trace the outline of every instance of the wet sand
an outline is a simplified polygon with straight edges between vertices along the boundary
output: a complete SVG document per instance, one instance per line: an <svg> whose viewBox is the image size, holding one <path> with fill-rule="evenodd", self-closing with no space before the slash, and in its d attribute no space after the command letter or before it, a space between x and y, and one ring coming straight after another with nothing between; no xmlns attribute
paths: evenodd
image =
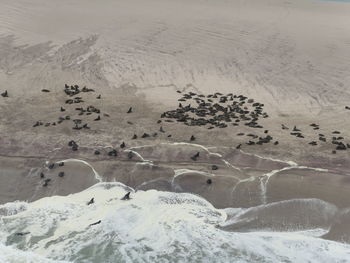
<svg viewBox="0 0 350 263"><path fill-rule="evenodd" d="M346 197L349 192L350 183L349 174L330 169L326 170L273 160L255 156L247 156L235 149L228 155L241 161L236 163L215 152L211 152L199 145L165 143L157 145L127 149L119 153L117 157L95 157L92 149L80 150L82 155L56 152L56 157L48 160L44 158L2 158L2 177L7 184L2 184L1 198L2 202L14 201L18 199L35 200L44 196L55 194L65 195L80 191L100 181L118 181L137 189L144 190L154 188L154 189L196 193L204 197L219 208L232 207L247 207L279 201L300 198L317 198L334 204L341 208L349 207L349 202ZM195 162L190 159L192 152L200 152L200 159ZM47 187L43 187L43 183L46 178L52 179ZM127 155L131 150L135 156L130 160ZM66 174L60 179L58 175L61 171ZM101 151L101 155L107 155L107 151ZM211 184L206 183L208 179L212 180ZM53 169L49 168L50 164L54 164ZM64 166L58 166L62 161ZM44 173L44 179L39 176ZM21 197L16 196L17 191ZM250 166L246 167L249 160ZM217 170L213 170L214 164Z"/></svg>

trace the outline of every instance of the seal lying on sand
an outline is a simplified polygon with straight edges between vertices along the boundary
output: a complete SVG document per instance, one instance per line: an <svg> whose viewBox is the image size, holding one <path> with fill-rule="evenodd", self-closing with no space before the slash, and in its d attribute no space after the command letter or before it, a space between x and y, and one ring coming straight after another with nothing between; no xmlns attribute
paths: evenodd
<svg viewBox="0 0 350 263"><path fill-rule="evenodd" d="M44 182L43 187L47 187L49 182L52 180L48 178L49 179L45 179Z"/></svg>
<svg viewBox="0 0 350 263"><path fill-rule="evenodd" d="M1 93L1 96L4 97L8 97L8 94L7 89L5 92Z"/></svg>
<svg viewBox="0 0 350 263"><path fill-rule="evenodd" d="M196 161L199 156L199 152L198 152L190 158L194 161Z"/></svg>

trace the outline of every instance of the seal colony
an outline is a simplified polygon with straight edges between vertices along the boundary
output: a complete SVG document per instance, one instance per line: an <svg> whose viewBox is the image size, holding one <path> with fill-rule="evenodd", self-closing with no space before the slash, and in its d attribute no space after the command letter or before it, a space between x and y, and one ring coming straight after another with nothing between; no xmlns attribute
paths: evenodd
<svg viewBox="0 0 350 263"><path fill-rule="evenodd" d="M142 140L154 138L162 135L165 139L173 137L167 130L171 126L178 126L182 125L186 127L195 126L207 130L224 129L230 131L245 141L235 146L238 151L245 147L260 146L267 144L278 147L281 141L280 134L272 134L269 128L261 124L261 120L270 118L269 114L264 110L264 104L241 94L235 94L231 93L225 94L218 92L206 95L197 93L191 91L187 92L177 91L179 104L177 108L160 113L159 119L155 121L154 129L137 133L137 131L131 132L130 140ZM60 116L57 122L46 122L39 120L33 126L34 130L39 126L47 127L58 125L64 121L73 122L72 131L79 133L85 131L93 132L89 124L101 121L103 116L111 116L107 113L103 112L96 106L84 99L84 94L96 92L95 90L87 87L80 88L78 84L72 85L64 84L63 93L71 99L66 99L66 105L59 108L57 112L65 112L65 116ZM314 122L308 125L315 134L315 140L306 141L305 147L312 147L324 144L333 146L332 154L349 149L350 145L339 130L334 130L328 136L322 132L322 127ZM124 139L119 142L119 147L108 147L91 150L91 158L100 158L133 160L134 153L127 149L130 142ZM296 124L289 127L283 123L279 125L281 133L288 134L298 140L306 140L303 126ZM135 107L131 105L119 114L124 114L126 122L133 128L135 124L128 119L135 113ZM201 162L202 156L199 150L188 154L188 160L194 163ZM42 187L48 188L52 182L50 178L46 178L45 172L41 171L40 178ZM80 147L77 141L71 139L67 144L72 152L78 152ZM46 165L47 170L52 170L64 166L64 162L57 163L51 162ZM174 138L180 141L187 141L192 143L198 140L198 135L191 134L188 138ZM208 170L217 172L220 167L216 164L212 164ZM66 172L58 171L57 176L65 181ZM206 185L212 185L216 178L206 179ZM103 95L99 94L95 100L103 100ZM122 151L126 151L126 156L120 157ZM44 92L46 96L54 96L49 92ZM241 127L245 127L245 132L241 132ZM80 107L73 106L80 103ZM102 122L99 127L103 126Z"/></svg>
<svg viewBox="0 0 350 263"><path fill-rule="evenodd" d="M163 111L158 111L152 120L145 126L140 123L138 105L132 99L118 108L118 112L114 112L113 108L109 108L108 114L105 110L110 102L104 103L109 98L102 90L98 90L98 96L95 95L97 89L75 84L64 84L63 88L55 93L52 88L46 88L51 92L42 92L41 96L47 99L59 100L56 107L52 109L52 114L45 112L45 114L52 116L59 115L58 119L51 121L40 118L29 129L35 131L39 129L57 129L62 122L68 123L67 127L70 131L66 137L55 147L62 147L63 151L75 157L99 161L104 160L122 162L138 162L139 158L129 148L142 144L142 141L149 141L162 142L166 141L185 142L191 144L201 144L205 138L200 130L212 133L225 131L238 139L227 145L239 152L245 151L250 152L249 148L253 147L264 150L270 147L278 150L285 145L284 138L289 137L293 140L303 141L305 149L325 146L330 149L329 155L333 155L340 151L346 151L350 148L350 144L345 135L340 128L335 129L330 132L323 129L316 119L306 125L302 123L277 123L277 129L264 120L273 118L265 108L265 103L242 94L228 93L224 94L219 92L208 94L193 91L175 90L174 93L177 97L177 107ZM73 171L63 170L64 162L55 164L55 158L50 158L50 162L43 167L51 172L47 175L45 170L41 170L38 174L38 184L44 189L53 189L57 180L62 183L69 181ZM126 123L124 135L110 143L103 142L98 146L84 147L88 138L92 141L99 136L99 132L108 129L110 124L116 123L111 121L116 115L120 116L118 120ZM196 167L207 161L204 153L197 148L185 153L184 158L188 165ZM209 163L205 172L217 174L224 173L224 168L216 163ZM196 183L210 185L216 184L218 179L214 177L208 181L201 179ZM8 92L3 99L8 104L17 96ZM186 131L179 134L177 130ZM63 96L56 96L57 92Z"/></svg>
<svg viewBox="0 0 350 263"><path fill-rule="evenodd" d="M161 118L166 118L168 122L172 119L176 119L177 122L181 122L189 126L202 126L211 125L210 127L226 128L229 122L234 126L238 126L241 121L245 125L254 128L264 128L258 124L259 117L265 118L269 117L267 113L263 111L264 104L257 102L242 95L234 95L231 93L224 95L218 92L206 96L201 94L197 94L193 92L183 94L182 98L178 99L178 101L185 102L194 102L195 106L191 106L191 103L184 107L181 102L177 109L165 112L161 116Z"/></svg>
<svg viewBox="0 0 350 263"><path fill-rule="evenodd" d="M179 103L178 108L161 113L161 118L166 122L173 122L173 120L188 126L200 126L207 127L207 129L224 128L231 126L237 127L241 125L256 129L263 129L264 127L259 124L259 119L269 118L269 114L264 111L264 104L256 101L252 98L240 94L238 95L231 93L225 95L219 92L207 95L199 94L192 92L183 93L182 97L178 99ZM260 145L272 142L274 137L269 134L269 130L263 130L265 135L250 133L246 134L250 139L244 143L247 145ZM332 153L335 154L337 150L345 150L350 149L350 144L343 141L344 137L340 136L336 137L332 135L331 143L336 146ZM290 134L300 139L305 138L301 130L295 124ZM319 143L326 143L327 140L324 134L317 133ZM311 122L310 126L315 130L320 130L320 125ZM319 144L315 141L310 141L307 145L315 146ZM281 130L290 130L285 124L281 124ZM272 144L276 146L279 145L279 141L275 140ZM194 141L196 138L192 135L189 141ZM333 131L332 134L340 134L340 131ZM240 132L236 136L244 136L244 133ZM162 125L159 131L164 132ZM241 143L236 148L241 149ZM157 124L163 121L158 119ZM181 90L176 92L182 94ZM349 109L346 105L344 109ZM184 106L185 102L188 105ZM196 160L197 158L190 158Z"/></svg>
<svg viewBox="0 0 350 263"><path fill-rule="evenodd" d="M90 129L89 124L90 119L85 116L95 114L93 121L97 121L101 120L100 114L101 110L92 105L90 105L85 108L83 107L67 108L67 105L79 104L84 102L83 98L75 95L82 93L96 92L94 90L85 87L81 88L77 85L73 85L69 86L66 83L63 92L69 97L73 97L66 100L65 103L66 104L65 109L62 105L58 111L68 113L68 115L60 116L57 121L45 122L40 120L34 123L33 127L43 126L47 127L53 125L51 126L56 126L56 124L60 124L65 121L72 121L74 125L71 128L75 130ZM46 93L50 92L48 89L41 90ZM95 99L100 99L100 95L99 97ZM85 117L80 117L84 115Z"/></svg>
<svg viewBox="0 0 350 263"><path fill-rule="evenodd" d="M168 134L162 124L175 125L196 126L205 128L209 130L216 129L232 129L232 132L236 132L236 136L245 136L247 140L243 144L247 146L270 144L274 146L278 146L280 140L277 135L270 134L270 130L260 124L260 120L270 118L269 114L264 109L264 103L259 102L254 99L244 95L231 93L225 94L218 92L211 94L196 93L191 91L185 92L178 90L177 92L180 96L178 99L178 108L166 111L160 114L160 118L156 122L157 128L153 131L144 132L141 134L134 133L130 138L131 140L142 139L146 139L152 137L158 137L158 132L165 135L165 138L172 138L172 134ZM34 123L33 128L41 126L46 127L59 125L64 122L69 121L73 123L72 130L79 131L87 131L91 130L90 123L94 122L98 122L102 120L101 116L110 117L108 113L103 112L97 107L90 104L85 106L84 94L96 92L93 88L81 87L77 84L71 85L65 84L63 91L68 98L65 102L66 105L59 108L58 112L64 112L65 116L61 116L55 121L47 122L39 120ZM334 154L338 151L344 151L350 148L350 143L346 142L344 136L333 136L340 135L341 131L333 131L331 135L327 137L324 133L318 133L322 130L319 124L311 123L309 126L315 131L317 131L315 140L307 141L305 145L314 146L325 144L334 145L330 153ZM281 123L281 132L288 132L297 139L305 139L302 129L295 124L292 129ZM107 152L107 156L112 157L118 157L118 149L112 149ZM70 141L68 144L74 152L79 149L78 144L74 141ZM131 105L125 111L125 117L133 114L135 109ZM199 153L195 153L189 157L192 161L196 161L199 157ZM239 131L242 126L252 130L245 133ZM190 138L184 139L192 142L198 139L192 134ZM96 156L101 154L101 150L96 149L92 152ZM122 141L119 148L124 149L127 143ZM94 99L99 100L104 100L101 93ZM235 149L242 149L242 143L238 143ZM46 88L43 92L50 96L50 91ZM127 124L134 125L128 119ZM74 104L82 104L76 108ZM3 93L7 97L7 91Z"/></svg>

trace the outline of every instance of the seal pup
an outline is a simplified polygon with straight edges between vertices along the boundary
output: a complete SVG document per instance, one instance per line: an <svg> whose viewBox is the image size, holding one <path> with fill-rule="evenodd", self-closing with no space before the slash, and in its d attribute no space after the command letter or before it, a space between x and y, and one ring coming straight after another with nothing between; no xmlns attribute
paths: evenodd
<svg viewBox="0 0 350 263"><path fill-rule="evenodd" d="M126 146L126 145L123 141L121 145L120 143L120 148L125 148Z"/></svg>
<svg viewBox="0 0 350 263"><path fill-rule="evenodd" d="M212 179L207 179L206 182L208 185L212 184Z"/></svg>
<svg viewBox="0 0 350 263"><path fill-rule="evenodd" d="M5 92L1 93L1 96L4 97L8 97L8 91L6 90Z"/></svg>
<svg viewBox="0 0 350 263"><path fill-rule="evenodd" d="M129 192L125 194L123 198L120 199L122 200L130 200L130 192Z"/></svg>
<svg viewBox="0 0 350 263"><path fill-rule="evenodd" d="M94 121L99 121L101 119L99 114L98 116L95 120L94 118Z"/></svg>
<svg viewBox="0 0 350 263"><path fill-rule="evenodd" d="M190 141L192 141L196 140L195 136L193 134L190 139Z"/></svg>
<svg viewBox="0 0 350 263"><path fill-rule="evenodd" d="M212 165L211 169L214 170L218 170L218 166L216 165Z"/></svg>
<svg viewBox="0 0 350 263"><path fill-rule="evenodd" d="M132 138L133 139L137 139L137 135L135 133Z"/></svg>
<svg viewBox="0 0 350 263"><path fill-rule="evenodd" d="M88 201L87 205L90 205L94 203L94 198L91 198L89 202Z"/></svg>
<svg viewBox="0 0 350 263"><path fill-rule="evenodd" d="M134 155L135 154L131 151L129 151L128 154L128 159L132 159Z"/></svg>
<svg viewBox="0 0 350 263"><path fill-rule="evenodd" d="M241 148L241 144L240 144L236 146L236 149L240 149Z"/></svg>
<svg viewBox="0 0 350 263"><path fill-rule="evenodd" d="M64 162L60 162L58 165L62 167L63 165L64 167Z"/></svg>
<svg viewBox="0 0 350 263"><path fill-rule="evenodd" d="M165 133L165 132L162 126L161 125L159 131L163 133Z"/></svg>
<svg viewBox="0 0 350 263"><path fill-rule="evenodd" d="M89 226L93 226L101 223L101 220L100 220L96 222L89 225Z"/></svg>
<svg viewBox="0 0 350 263"><path fill-rule="evenodd" d="M60 177L64 177L65 175L66 174L62 171L63 172L59 172L58 176Z"/></svg>
<svg viewBox="0 0 350 263"><path fill-rule="evenodd" d="M40 173L40 178L44 178L45 176L43 172Z"/></svg>
<svg viewBox="0 0 350 263"><path fill-rule="evenodd" d="M101 99L101 94L100 94L95 98L97 99Z"/></svg>
<svg viewBox="0 0 350 263"><path fill-rule="evenodd" d="M61 106L60 111L63 112L66 110Z"/></svg>
<svg viewBox="0 0 350 263"><path fill-rule="evenodd" d="M42 89L41 91L47 93L51 91L47 89Z"/></svg>
<svg viewBox="0 0 350 263"><path fill-rule="evenodd" d="M128 113L132 113L132 108L131 106L127 112Z"/></svg>
<svg viewBox="0 0 350 263"><path fill-rule="evenodd" d="M97 155L99 155L101 153L97 150L95 150L94 154Z"/></svg>

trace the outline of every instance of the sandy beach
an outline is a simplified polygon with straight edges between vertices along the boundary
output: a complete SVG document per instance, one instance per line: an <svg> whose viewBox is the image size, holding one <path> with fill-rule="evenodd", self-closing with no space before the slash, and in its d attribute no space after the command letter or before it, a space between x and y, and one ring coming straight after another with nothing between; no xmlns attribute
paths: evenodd
<svg viewBox="0 0 350 263"><path fill-rule="evenodd" d="M273 228L283 232L287 225L307 228L311 225L329 230L323 238L350 243L350 234L344 230L349 226L350 161L350 49L350 3L305 0L287 1L274 0L192 1L148 0L146 6L142 0L94 1L50 1L4 0L0 5L0 93L7 95L0 98L0 205L16 201L34 202L45 197L62 196L79 193L100 182L120 182L137 191L155 190L180 193L191 193L204 198L217 209L248 209L239 216L235 215L235 223L220 226L227 231L248 231ZM233 102L238 115L217 124L189 125L180 120L165 117L165 113L188 108L186 117L194 115L200 101L204 103L228 106ZM258 128L247 125L245 110L251 113L255 107ZM78 94L70 95L76 84L79 88ZM247 217L260 219L246 224ZM267 143L256 143L270 136ZM294 208L297 220L289 213ZM309 211L308 219L299 219ZM76 150L70 144L71 140L78 146Z"/></svg>

